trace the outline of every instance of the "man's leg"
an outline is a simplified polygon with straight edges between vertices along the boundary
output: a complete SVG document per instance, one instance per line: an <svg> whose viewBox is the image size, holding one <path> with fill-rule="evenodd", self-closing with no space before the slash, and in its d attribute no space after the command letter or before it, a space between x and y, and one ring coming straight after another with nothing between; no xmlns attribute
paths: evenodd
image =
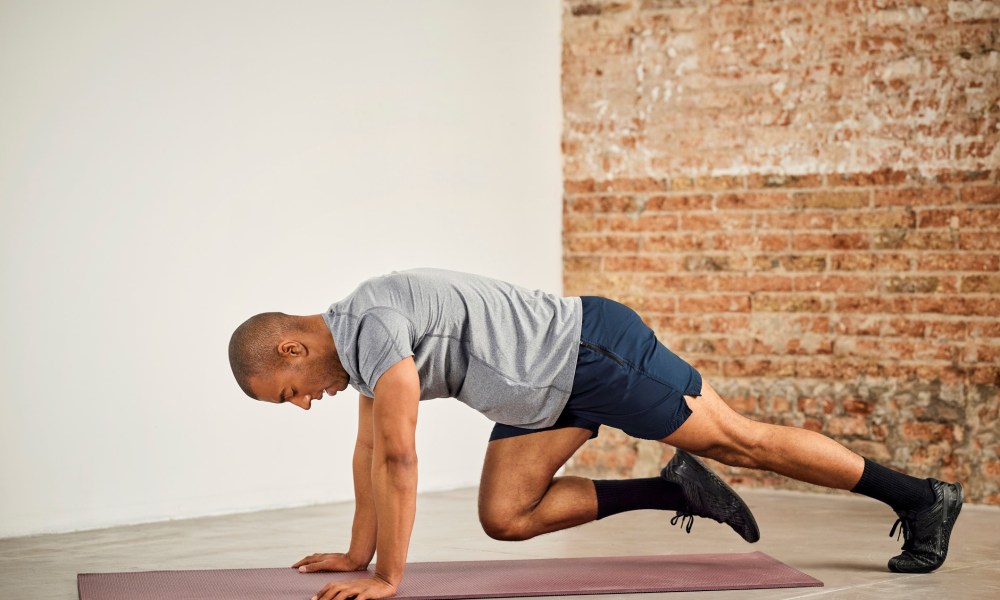
<svg viewBox="0 0 1000 600"><path fill-rule="evenodd" d="M683 425L661 441L694 454L707 457L729 465L768 470L799 480L827 487L850 490L859 482L865 465L863 458L830 438L809 430L754 421L733 411L707 382L703 382L702 395L698 397L687 396L686 400L692 412Z"/></svg>
<svg viewBox="0 0 1000 600"><path fill-rule="evenodd" d="M492 440L488 446L480 490L479 513L484 530L493 538L507 540L523 540L542 534L571 527L624 512L643 509L678 510L686 508L686 498L681 485L660 477L617 480L592 480L580 477L552 477L555 473L576 450L591 437L591 430L571 426L516 435Z"/></svg>
<svg viewBox="0 0 1000 600"><path fill-rule="evenodd" d="M591 435L591 430L575 427L567 427L489 441L483 469L479 493L479 515L484 531L495 539L520 540L593 521L597 515L597 501L594 485L590 479L570 476L553 478L554 474Z"/></svg>
<svg viewBox="0 0 1000 600"><path fill-rule="evenodd" d="M707 382L703 382L702 396L685 398L693 413L682 426L661 441L692 453L711 458L728 465L768 470L794 479L827 487L854 491L882 501L897 511L919 510L935 502L934 489L928 480L919 479L886 468L865 459L827 436L805 429L757 422L738 414L727 405Z"/></svg>
<svg viewBox="0 0 1000 600"><path fill-rule="evenodd" d="M733 412L709 385L703 382L702 396L686 398L692 413L682 426L661 441L696 454L709 457L726 464L768 470L800 480L828 487L850 490L885 502L896 512L905 540L901 554L890 559L888 566L892 571L914 573L929 572L939 567L946 558L951 531L963 504L963 490L961 484L920 479L883 467L852 452L826 436L803 429L773 425L752 421Z"/></svg>

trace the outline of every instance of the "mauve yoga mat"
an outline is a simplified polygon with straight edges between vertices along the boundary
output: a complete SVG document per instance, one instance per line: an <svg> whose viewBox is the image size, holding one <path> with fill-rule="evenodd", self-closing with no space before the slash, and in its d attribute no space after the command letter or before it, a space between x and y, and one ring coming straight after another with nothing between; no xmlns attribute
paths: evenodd
<svg viewBox="0 0 1000 600"><path fill-rule="evenodd" d="M761 552L736 554L706 554L684 555L408 563L402 583L395 598L402 600L449 599L717 590L823 586L821 582ZM78 574L79 600L307 600L330 581L365 577L368 572L336 573L300 573L290 568L267 568Z"/></svg>

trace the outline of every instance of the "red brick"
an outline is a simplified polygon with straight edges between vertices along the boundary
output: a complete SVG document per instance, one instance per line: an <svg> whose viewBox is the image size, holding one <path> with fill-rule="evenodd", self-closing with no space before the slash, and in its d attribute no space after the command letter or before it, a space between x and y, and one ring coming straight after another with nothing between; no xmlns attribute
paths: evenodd
<svg viewBox="0 0 1000 600"><path fill-rule="evenodd" d="M724 399L727 405L737 413L744 414L754 413L758 411L760 406L760 398L756 396L745 394L730 396Z"/></svg>
<svg viewBox="0 0 1000 600"><path fill-rule="evenodd" d="M682 233L674 233L672 234L653 234L647 235L642 238L642 248L643 252L669 252L699 250L711 247L710 241L708 237L700 234Z"/></svg>
<svg viewBox="0 0 1000 600"><path fill-rule="evenodd" d="M995 317L988 317L988 321L975 322L968 325L969 336L975 338L1000 338L1000 320L995 319Z"/></svg>
<svg viewBox="0 0 1000 600"><path fill-rule="evenodd" d="M565 235L566 251L573 252L591 253L600 252L634 252L638 250L639 238L634 236L610 235Z"/></svg>
<svg viewBox="0 0 1000 600"><path fill-rule="evenodd" d="M664 195L650 196L647 201L646 206L647 211L702 210L712 209L712 196L708 194L696 194L694 195Z"/></svg>
<svg viewBox="0 0 1000 600"><path fill-rule="evenodd" d="M1000 314L1000 298L980 298L974 297L970 298L950 296L952 297L945 297L915 298L915 311L926 313L933 313L963 315L995 315Z"/></svg>
<svg viewBox="0 0 1000 600"><path fill-rule="evenodd" d="M955 249L956 241L950 232L946 231L930 230L915 231L906 229L885 229L875 235L873 239L873 249L907 249L934 250Z"/></svg>
<svg viewBox="0 0 1000 600"><path fill-rule="evenodd" d="M827 184L833 186L850 186L854 187L871 186L898 185L907 181L908 177L908 173L901 171L896 171L889 169L866 173L840 174L832 174L827 176Z"/></svg>
<svg viewBox="0 0 1000 600"><path fill-rule="evenodd" d="M568 204L570 208L571 212L596 212L601 213L624 212L634 212L638 210L639 206L638 200L633 196L580 196L570 200Z"/></svg>
<svg viewBox="0 0 1000 600"><path fill-rule="evenodd" d="M1000 256L993 254L949 253L927 253L919 255L916 270L920 271L946 271L950 272L961 271L995 271L1000 270Z"/></svg>
<svg viewBox="0 0 1000 600"><path fill-rule="evenodd" d="M837 253L831 254L831 270L840 271L901 271L908 270L910 265L910 255L894 253L873 253L851 252L849 253Z"/></svg>
<svg viewBox="0 0 1000 600"><path fill-rule="evenodd" d="M595 191L595 187L593 179L588 179L584 180L568 180L564 181L564 191L568 194L587 193L591 193Z"/></svg>
<svg viewBox="0 0 1000 600"><path fill-rule="evenodd" d="M598 256L564 256L563 261L563 267L564 271L601 271L602 257Z"/></svg>
<svg viewBox="0 0 1000 600"><path fill-rule="evenodd" d="M968 275L962 277L961 290L964 293L969 293L986 292L994 294L1000 293L1000 275Z"/></svg>
<svg viewBox="0 0 1000 600"><path fill-rule="evenodd" d="M788 235L783 233L779 234L775 233L714 233L711 237L710 247L719 250L741 250L776 251L788 249Z"/></svg>
<svg viewBox="0 0 1000 600"><path fill-rule="evenodd" d="M886 313L895 314L912 312L913 301L907 297L889 297L844 295L836 297L834 310L841 312Z"/></svg>
<svg viewBox="0 0 1000 600"><path fill-rule="evenodd" d="M610 297L621 291L631 288L633 276L626 274L579 272L568 272L563 274L563 284L564 292L567 296L582 295L602 295Z"/></svg>
<svg viewBox="0 0 1000 600"><path fill-rule="evenodd" d="M644 276L639 280L643 288L656 293L681 291L685 292L690 291L696 291L698 292L709 291L713 289L713 279L707 276L701 275L686 275L652 275Z"/></svg>
<svg viewBox="0 0 1000 600"><path fill-rule="evenodd" d="M791 198L789 194L777 192L747 192L743 193L738 193L723 194L718 197L716 201L716 206L720 209L782 209L791 207Z"/></svg>
<svg viewBox="0 0 1000 600"><path fill-rule="evenodd" d="M709 213L685 212L682 217L684 229L689 231L720 230L747 230L752 228L754 215L745 213Z"/></svg>
<svg viewBox="0 0 1000 600"><path fill-rule="evenodd" d="M991 181L995 183L1000 181L1000 177L997 177L997 171L991 171L988 169L978 169L969 171L961 170L938 173L935 180L940 183L960 183L987 182Z"/></svg>
<svg viewBox="0 0 1000 600"><path fill-rule="evenodd" d="M735 359L725 362L723 366L723 372L726 377L764 376L773 377L787 377L795 375L795 362L788 360L748 358L744 359Z"/></svg>
<svg viewBox="0 0 1000 600"><path fill-rule="evenodd" d="M985 367L976 367L970 370L969 381L974 384L983 384L987 385L1000 386L1000 367L989 366Z"/></svg>
<svg viewBox="0 0 1000 600"><path fill-rule="evenodd" d="M681 264L679 258L674 256L618 256L611 255L604 257L603 270L608 272L615 271L628 271L632 272L641 271L668 272L675 272L681 269Z"/></svg>
<svg viewBox="0 0 1000 600"><path fill-rule="evenodd" d="M804 230L816 229L821 230L829 230L833 224L833 212L803 211L799 212L756 213L756 219L757 227L761 229Z"/></svg>
<svg viewBox="0 0 1000 600"><path fill-rule="evenodd" d="M867 437L870 432L867 417L856 415L848 416L834 416L829 418L826 423L825 432L832 436L846 436Z"/></svg>
<svg viewBox="0 0 1000 600"><path fill-rule="evenodd" d="M794 291L823 292L864 292L875 291L881 279L877 276L859 275L848 275L830 274L828 275L806 275L795 278Z"/></svg>
<svg viewBox="0 0 1000 600"><path fill-rule="evenodd" d="M972 344L965 348L962 355L962 360L966 363L979 363L1000 364L1000 347L993 345Z"/></svg>
<svg viewBox="0 0 1000 600"><path fill-rule="evenodd" d="M969 326L963 321L928 321L926 332L926 336L931 339L940 340L962 340L966 339Z"/></svg>
<svg viewBox="0 0 1000 600"><path fill-rule="evenodd" d="M721 275L716 278L719 291L748 291L752 292L765 291L791 291L793 287L793 280L790 276L780 275L775 276L769 275L758 275Z"/></svg>
<svg viewBox="0 0 1000 600"><path fill-rule="evenodd" d="M875 229L899 227L910 228L914 226L915 217L913 211L898 209L896 210L881 210L847 211L834 217L834 227L839 230L850 229Z"/></svg>
<svg viewBox="0 0 1000 600"><path fill-rule="evenodd" d="M683 268L688 271L723 271L746 270L749 268L749 260L745 255L739 254L707 254L701 253L699 254L687 255L683 257Z"/></svg>
<svg viewBox="0 0 1000 600"><path fill-rule="evenodd" d="M914 422L910 423L902 423L900 427L900 431L904 439L916 440L923 442L955 441L954 425L944 423Z"/></svg>
<svg viewBox="0 0 1000 600"><path fill-rule="evenodd" d="M753 312L824 312L830 309L830 301L815 296L796 294L761 294L753 296Z"/></svg>
<svg viewBox="0 0 1000 600"><path fill-rule="evenodd" d="M719 177L672 177L670 183L670 189L675 190L717 191L724 190L742 189L746 187L744 176L721 176Z"/></svg>
<svg viewBox="0 0 1000 600"><path fill-rule="evenodd" d="M879 335L884 327L885 320L878 317L867 316L859 317L848 314L838 316L835 325L836 332L841 335Z"/></svg>
<svg viewBox="0 0 1000 600"><path fill-rule="evenodd" d="M664 179L650 178L622 179L617 179L602 181L595 181L594 185L595 191L602 192L653 192L666 190L666 183Z"/></svg>
<svg viewBox="0 0 1000 600"><path fill-rule="evenodd" d="M816 432L822 432L823 430L822 422L816 419L810 419L806 418L808 419L804 419L802 427L805 429Z"/></svg>
<svg viewBox="0 0 1000 600"><path fill-rule="evenodd" d="M829 415L833 413L836 405L832 398L823 397L819 398L805 396L799 398L797 402L798 410L806 415L815 416L820 416Z"/></svg>
<svg viewBox="0 0 1000 600"><path fill-rule="evenodd" d="M791 175L771 174L767 175L759 174L748 175L747 182L748 189L771 188L815 188L823 186L822 176L817 174L795 175Z"/></svg>
<svg viewBox="0 0 1000 600"><path fill-rule="evenodd" d="M742 294L733 294L695 295L687 294L678 302L678 313L727 312L748 312L750 308L750 296Z"/></svg>
<svg viewBox="0 0 1000 600"><path fill-rule="evenodd" d="M894 276L883 279L881 288L883 292L892 293L922 294L939 292L948 293L957 291L957 278L944 276Z"/></svg>
<svg viewBox="0 0 1000 600"><path fill-rule="evenodd" d="M679 215L673 214L643 214L634 223L635 229L646 231L663 231L678 230L680 219Z"/></svg>
<svg viewBox="0 0 1000 600"><path fill-rule="evenodd" d="M994 231L984 232L964 232L960 233L958 247L962 250L978 251L993 250L1000 250L1000 236Z"/></svg>
<svg viewBox="0 0 1000 600"><path fill-rule="evenodd" d="M871 234L865 233L793 233L791 241L792 250L843 249L868 249L872 243Z"/></svg>
<svg viewBox="0 0 1000 600"><path fill-rule="evenodd" d="M614 298L619 302L624 304L632 308L642 315L646 315L650 313L672 313L676 312L676 298L671 295L652 294L646 291L641 294L635 295L624 293Z"/></svg>
<svg viewBox="0 0 1000 600"><path fill-rule="evenodd" d="M792 194L793 206L797 208L813 209L818 208L843 209L865 207L869 206L870 193L866 191L830 191L824 190L812 192L796 192Z"/></svg>
<svg viewBox="0 0 1000 600"><path fill-rule="evenodd" d="M977 207L973 209L934 209L917 212L917 226L923 228L951 228L974 229L1000 229L1000 209L982 208Z"/></svg>
<svg viewBox="0 0 1000 600"><path fill-rule="evenodd" d="M983 204L1000 205L1000 186L972 186L961 188L961 202L969 204Z"/></svg>
<svg viewBox="0 0 1000 600"><path fill-rule="evenodd" d="M909 188L878 190L874 191L873 201L875 206L891 205L896 206L946 206L956 203L958 198L957 190L946 188Z"/></svg>
<svg viewBox="0 0 1000 600"><path fill-rule="evenodd" d="M760 271L771 271L779 269L791 272L816 272L825 271L827 264L826 255L769 255L763 255L755 256L753 263L754 269Z"/></svg>

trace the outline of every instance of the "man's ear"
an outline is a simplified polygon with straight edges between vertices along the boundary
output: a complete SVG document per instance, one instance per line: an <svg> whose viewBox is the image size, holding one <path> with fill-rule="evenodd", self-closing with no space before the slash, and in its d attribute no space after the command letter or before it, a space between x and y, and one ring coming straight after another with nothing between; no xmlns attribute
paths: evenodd
<svg viewBox="0 0 1000 600"><path fill-rule="evenodd" d="M301 342L294 340L282 340L279 344L277 349L280 356L285 357L297 357L304 356L308 354L306 347Z"/></svg>

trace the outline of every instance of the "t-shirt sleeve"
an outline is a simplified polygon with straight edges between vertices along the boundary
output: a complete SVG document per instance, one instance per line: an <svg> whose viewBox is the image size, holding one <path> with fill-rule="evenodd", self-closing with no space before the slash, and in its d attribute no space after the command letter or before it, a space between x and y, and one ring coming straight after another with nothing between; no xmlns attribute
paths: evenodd
<svg viewBox="0 0 1000 600"><path fill-rule="evenodd" d="M360 319L357 342L359 375L373 393L378 380L384 372L404 358L413 355L411 337L412 325L406 317L395 311L377 309L366 312Z"/></svg>

